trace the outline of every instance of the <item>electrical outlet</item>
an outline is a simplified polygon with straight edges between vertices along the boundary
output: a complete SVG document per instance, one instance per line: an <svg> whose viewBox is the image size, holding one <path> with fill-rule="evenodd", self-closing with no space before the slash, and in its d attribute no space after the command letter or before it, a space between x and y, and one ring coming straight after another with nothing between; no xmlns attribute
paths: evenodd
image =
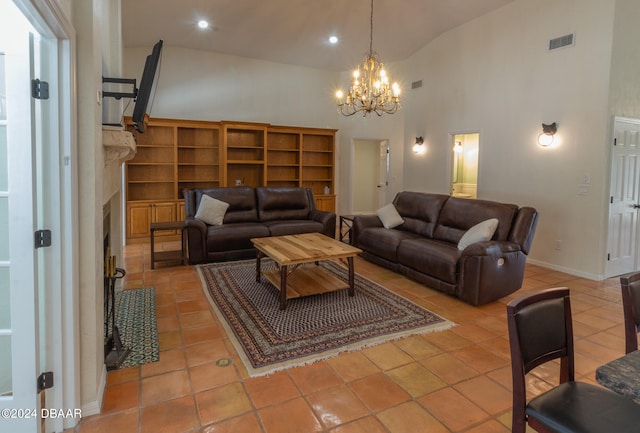
<svg viewBox="0 0 640 433"><path fill-rule="evenodd" d="M235 185L238 186L242 186L242 180L238 179L235 180Z"/></svg>
<svg viewBox="0 0 640 433"><path fill-rule="evenodd" d="M555 240L554 245L554 249L558 251L560 251L562 248L562 240Z"/></svg>

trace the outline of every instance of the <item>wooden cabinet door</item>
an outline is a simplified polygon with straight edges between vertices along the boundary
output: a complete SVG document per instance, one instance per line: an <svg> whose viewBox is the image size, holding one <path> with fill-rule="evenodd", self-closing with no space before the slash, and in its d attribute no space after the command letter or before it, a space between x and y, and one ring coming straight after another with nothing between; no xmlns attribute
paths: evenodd
<svg viewBox="0 0 640 433"><path fill-rule="evenodd" d="M150 225L152 221L152 209L149 203L145 203L141 204L131 204L127 205L127 238L131 239L138 238L149 237L150 233Z"/></svg>
<svg viewBox="0 0 640 433"><path fill-rule="evenodd" d="M323 211L335 212L335 196L315 196L316 204L316 209Z"/></svg>
<svg viewBox="0 0 640 433"><path fill-rule="evenodd" d="M177 220L177 202L163 202L151 203L148 202L144 203L139 203L127 204L127 239L150 239L150 224L153 222L171 222ZM174 236L180 233L174 230L168 231L160 231L156 233L156 237L169 236Z"/></svg>
<svg viewBox="0 0 640 433"><path fill-rule="evenodd" d="M177 210L177 203L173 202L160 202L152 204L152 222L170 222L177 221L176 208ZM175 230L164 230L156 232L156 237L162 240L163 237L174 236L180 233Z"/></svg>
<svg viewBox="0 0 640 433"><path fill-rule="evenodd" d="M177 221L176 214L176 202L160 202L152 204L152 222L170 222Z"/></svg>

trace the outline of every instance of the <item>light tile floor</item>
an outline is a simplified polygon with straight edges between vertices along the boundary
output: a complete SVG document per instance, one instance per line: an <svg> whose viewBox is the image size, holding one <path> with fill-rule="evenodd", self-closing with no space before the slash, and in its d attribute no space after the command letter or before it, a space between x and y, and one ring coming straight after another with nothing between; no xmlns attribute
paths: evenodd
<svg viewBox="0 0 640 433"><path fill-rule="evenodd" d="M578 379L595 383L595 368L623 354L623 322L618 280L592 281L528 264L523 288L512 296L481 307L471 306L360 259L356 259L356 271L459 325L449 330L411 337L354 352L345 353L328 360L258 378L249 378L205 297L195 267L150 267L148 245L133 245L125 248L126 288L156 287L160 351L160 362L109 372L101 414L85 418L76 429L77 433L117 432L220 433L394 433L441 432L496 433L510 431L511 383L505 304L515 296L548 287L567 286L571 289ZM555 381L557 367L546 367L527 377L532 394L549 388ZM219 367L215 361L232 358L231 366ZM167 243L162 245L171 250L176 245Z"/></svg>

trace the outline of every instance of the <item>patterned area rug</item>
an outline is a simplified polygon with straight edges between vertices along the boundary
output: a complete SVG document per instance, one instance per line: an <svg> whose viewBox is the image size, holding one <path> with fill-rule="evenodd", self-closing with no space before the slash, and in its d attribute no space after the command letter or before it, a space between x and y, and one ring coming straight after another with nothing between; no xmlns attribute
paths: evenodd
<svg viewBox="0 0 640 433"><path fill-rule="evenodd" d="M116 320L123 346L131 350L129 355L120 366L121 369L151 362L159 361L159 348L156 315L155 288L141 288L116 291L115 295L116 303Z"/></svg>
<svg viewBox="0 0 640 433"><path fill-rule="evenodd" d="M235 262L202 265L198 267L205 291L232 341L250 376L258 376L328 358L341 352L359 349L410 335L442 330L451 327L453 323L438 316L360 275L355 276L356 295L350 298L345 290L338 291L288 300L287 310L279 310L278 290L263 277L261 283L255 282L255 260L247 260ZM347 269L336 262L320 262L322 266L347 282ZM262 260L262 269L273 269L276 265L269 260Z"/></svg>

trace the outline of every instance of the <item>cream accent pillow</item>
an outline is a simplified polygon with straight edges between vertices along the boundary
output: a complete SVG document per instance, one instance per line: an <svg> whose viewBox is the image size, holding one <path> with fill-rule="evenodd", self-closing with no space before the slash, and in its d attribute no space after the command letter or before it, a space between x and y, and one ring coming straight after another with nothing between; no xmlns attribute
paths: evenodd
<svg viewBox="0 0 640 433"><path fill-rule="evenodd" d="M377 210L376 214L383 224L384 227L388 229L396 227L404 223L404 221L392 203L390 203Z"/></svg>
<svg viewBox="0 0 640 433"><path fill-rule="evenodd" d="M211 225L222 225L225 214L229 206L229 204L211 197L207 195L203 195L195 217L197 219Z"/></svg>
<svg viewBox="0 0 640 433"><path fill-rule="evenodd" d="M464 250L468 246L474 243L490 240L493 236L498 225L498 219L492 218L479 223L467 230L459 241L458 246L458 250Z"/></svg>

